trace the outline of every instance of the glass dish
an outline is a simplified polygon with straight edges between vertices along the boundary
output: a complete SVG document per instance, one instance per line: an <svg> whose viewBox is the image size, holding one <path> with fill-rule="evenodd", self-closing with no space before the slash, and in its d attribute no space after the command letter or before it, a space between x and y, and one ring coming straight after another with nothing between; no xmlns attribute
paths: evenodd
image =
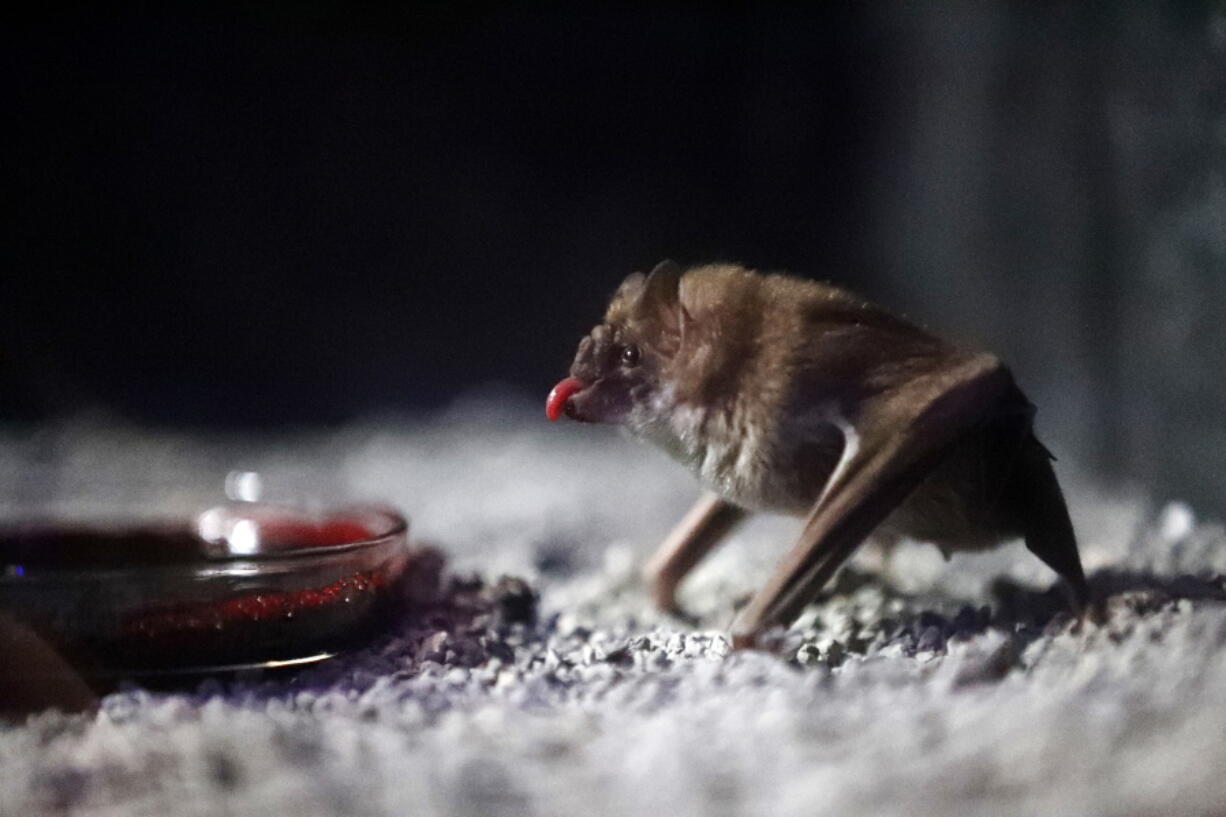
<svg viewBox="0 0 1226 817"><path fill-rule="evenodd" d="M58 523L31 522L0 524L0 624L37 637L86 678L202 673L247 668L272 668L320 661L369 637L399 607L409 556L406 519L394 509L369 506L346 507L319 516L291 507L261 503L236 503L212 508L191 521L150 524ZM22 667L7 659L8 672L22 672Z"/></svg>

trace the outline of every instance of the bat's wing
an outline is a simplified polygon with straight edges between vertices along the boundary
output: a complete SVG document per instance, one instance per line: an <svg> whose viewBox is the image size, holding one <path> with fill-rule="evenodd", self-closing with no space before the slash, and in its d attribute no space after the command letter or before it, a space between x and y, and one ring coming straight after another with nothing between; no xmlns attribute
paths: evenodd
<svg viewBox="0 0 1226 817"><path fill-rule="evenodd" d="M733 643L739 647L752 646L757 636L770 627L789 624L877 525L932 471L952 444L970 430L993 415L1014 390L1010 373L990 354L959 358L923 374L908 377L864 401L860 412L854 419L854 431L847 431L843 458L808 516L799 540L767 583L750 602L733 627Z"/></svg>
<svg viewBox="0 0 1226 817"><path fill-rule="evenodd" d="M1027 548L1067 581L1076 608L1085 609L1090 601L1090 593L1078 553L1075 535L1064 498L1052 466L1052 457L1027 428L1026 446L1019 458L1019 465L1006 490L1005 500L1013 519L1013 527L1022 532Z"/></svg>

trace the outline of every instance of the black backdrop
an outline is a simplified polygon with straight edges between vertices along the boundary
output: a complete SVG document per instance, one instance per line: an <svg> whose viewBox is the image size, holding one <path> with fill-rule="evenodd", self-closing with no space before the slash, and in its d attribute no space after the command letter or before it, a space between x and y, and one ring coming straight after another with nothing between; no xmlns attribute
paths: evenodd
<svg viewBox="0 0 1226 817"><path fill-rule="evenodd" d="M925 323L1002 351L1041 405L1045 433L1085 465L1204 498L1226 485L1226 432L1220 419L1226 255L1223 245L1226 23L1213 4L1101 4L1042 10L1030 3L818 4L810 10L754 4L715 13L693 6L643 7L416 5L357 11L342 3L262 4L256 9L102 11L67 5L5 27L7 122L3 163L12 205L0 311L0 420L37 421L96 407L139 422L187 426L259 427L338 422L376 412L438 407L474 385L500 380L543 395L623 274L661 260L733 260L845 282Z"/></svg>
<svg viewBox="0 0 1226 817"><path fill-rule="evenodd" d="M18 273L32 289L32 308L20 310L4 335L26 411L41 412L99 400L136 417L168 422L256 424L339 419L371 409L439 404L468 385L497 378L541 390L562 371L576 339L623 274L668 255L686 259L730 258L850 273L864 227L856 213L866 147L880 122L861 106L880 54L857 68L854 12L836 6L817 13L580 12L577 5L549 11L417 10L354 15L343 6L206 16L161 11L120 16L75 14L16 36L17 96Z"/></svg>

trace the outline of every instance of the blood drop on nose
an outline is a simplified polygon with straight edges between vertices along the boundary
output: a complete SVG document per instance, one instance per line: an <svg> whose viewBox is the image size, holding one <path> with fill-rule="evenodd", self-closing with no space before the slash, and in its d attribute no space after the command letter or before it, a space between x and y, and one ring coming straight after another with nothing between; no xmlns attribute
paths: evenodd
<svg viewBox="0 0 1226 817"><path fill-rule="evenodd" d="M576 377L566 377L552 389L547 398L546 405L546 416L551 421L555 421L562 416L567 402L572 395L586 388L586 383Z"/></svg>

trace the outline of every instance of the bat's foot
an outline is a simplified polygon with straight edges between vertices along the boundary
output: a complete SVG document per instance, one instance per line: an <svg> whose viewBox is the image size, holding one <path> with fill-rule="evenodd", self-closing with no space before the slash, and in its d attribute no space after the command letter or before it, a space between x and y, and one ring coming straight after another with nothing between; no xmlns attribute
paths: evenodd
<svg viewBox="0 0 1226 817"><path fill-rule="evenodd" d="M647 591L653 606L659 611L679 620L687 626L696 627L701 623L700 617L684 609L678 602L676 598L678 583L672 580L670 576L661 576L657 569L650 565L643 570L643 578L647 586Z"/></svg>
<svg viewBox="0 0 1226 817"><path fill-rule="evenodd" d="M671 617L677 620L686 626L695 629L699 628L702 624L702 618L698 615L688 611L678 605L663 611Z"/></svg>
<svg viewBox="0 0 1226 817"><path fill-rule="evenodd" d="M662 575L658 567L650 563L642 572L643 579L646 583L649 596L653 605L662 612L673 613L680 610L676 601L677 581L671 581L669 576Z"/></svg>
<svg viewBox="0 0 1226 817"><path fill-rule="evenodd" d="M732 647L734 651L750 650L758 648L758 635L754 633L742 632L733 631L730 635Z"/></svg>
<svg viewBox="0 0 1226 817"><path fill-rule="evenodd" d="M1094 597L1086 600L1078 612L1079 623L1084 624L1088 623L1100 627L1105 625L1108 621L1109 616L1107 608L1107 602L1105 598Z"/></svg>
<svg viewBox="0 0 1226 817"><path fill-rule="evenodd" d="M787 645L786 629L782 627L773 627L766 630L753 632L744 630L739 630L734 627L730 635L730 640L733 651L754 650L779 655L786 649Z"/></svg>
<svg viewBox="0 0 1226 817"><path fill-rule="evenodd" d="M1074 577L1063 577L1062 583L1068 604L1077 620L1076 628L1080 630L1083 625L1087 623L1102 626L1107 620L1106 601L1098 594L1092 592L1084 576L1078 575Z"/></svg>

